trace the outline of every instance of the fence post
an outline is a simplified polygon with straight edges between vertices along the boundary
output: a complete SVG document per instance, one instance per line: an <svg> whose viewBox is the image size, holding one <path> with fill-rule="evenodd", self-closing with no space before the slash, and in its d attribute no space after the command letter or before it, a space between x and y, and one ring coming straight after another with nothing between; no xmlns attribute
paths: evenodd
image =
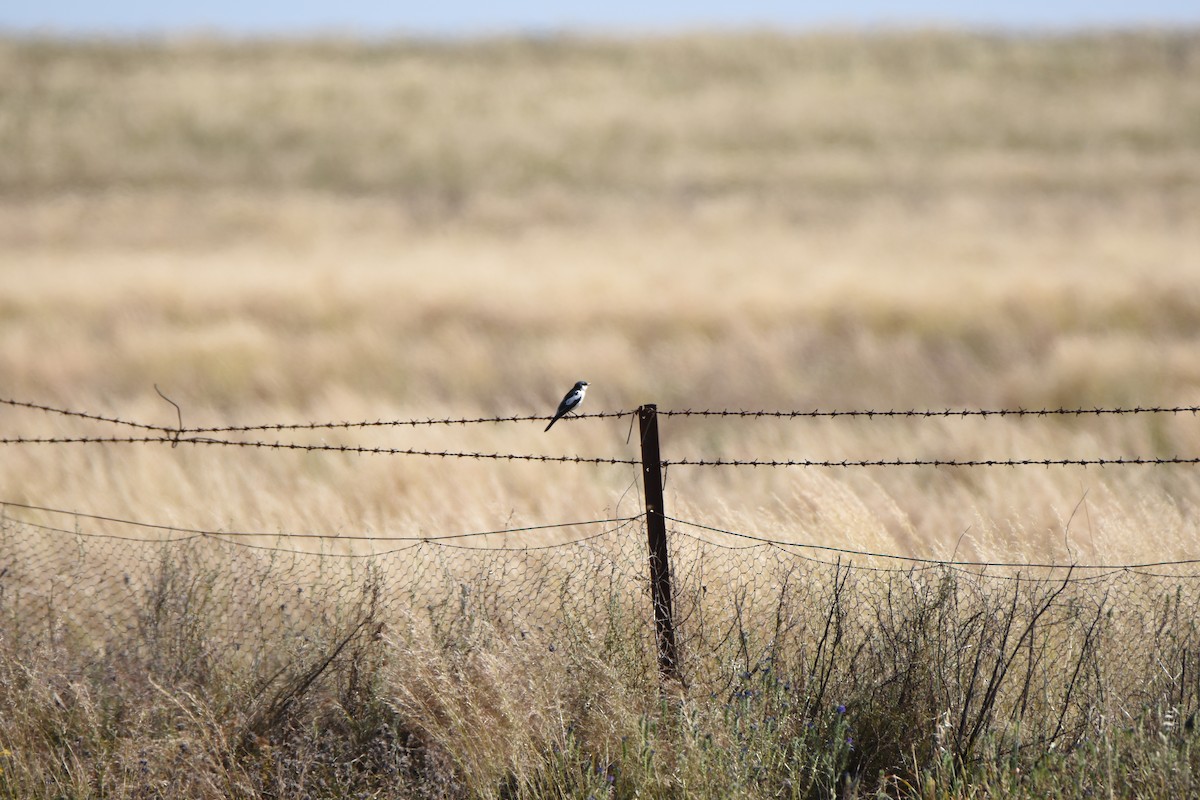
<svg viewBox="0 0 1200 800"><path fill-rule="evenodd" d="M638 408L641 440L642 464L649 551L650 585L654 614L659 670L664 678L680 679L673 619L671 578L664 516L665 512L662 487L662 471L659 442L656 404L646 404Z"/></svg>

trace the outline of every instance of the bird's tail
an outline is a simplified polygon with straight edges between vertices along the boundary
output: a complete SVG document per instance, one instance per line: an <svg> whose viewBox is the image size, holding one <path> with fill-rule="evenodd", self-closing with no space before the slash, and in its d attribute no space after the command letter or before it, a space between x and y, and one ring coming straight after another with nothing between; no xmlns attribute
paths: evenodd
<svg viewBox="0 0 1200 800"><path fill-rule="evenodd" d="M544 432L548 431L552 427L555 422L557 422L560 417L559 416L555 416L546 427L544 430Z"/></svg>

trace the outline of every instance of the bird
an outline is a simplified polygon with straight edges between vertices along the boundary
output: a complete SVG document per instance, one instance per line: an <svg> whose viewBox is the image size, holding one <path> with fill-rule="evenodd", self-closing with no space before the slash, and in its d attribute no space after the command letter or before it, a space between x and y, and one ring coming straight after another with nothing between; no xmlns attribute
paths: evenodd
<svg viewBox="0 0 1200 800"><path fill-rule="evenodd" d="M577 381L573 387L564 397L560 403L556 412L553 418L544 430L547 431L562 417L577 408L584 398L587 389L590 384L586 381Z"/></svg>

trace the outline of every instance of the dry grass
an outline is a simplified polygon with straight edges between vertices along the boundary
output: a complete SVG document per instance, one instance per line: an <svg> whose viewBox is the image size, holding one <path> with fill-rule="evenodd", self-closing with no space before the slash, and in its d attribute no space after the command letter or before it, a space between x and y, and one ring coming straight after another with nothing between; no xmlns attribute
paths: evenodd
<svg viewBox="0 0 1200 800"><path fill-rule="evenodd" d="M1052 232L973 230L986 263L961 263L969 234L913 217L907 227L890 219L848 236L747 220L743 224L665 223L651 235L630 224L497 235L460 231L367 246L353 240L292 253L264 243L201 252L40 248L8 257L0 354L9 395L171 425L174 411L152 392L155 383L184 406L186 425L548 412L575 377L590 379L589 409L627 409L651 400L666 408L909 408L1193 404L1200 376L1193 357L1200 309L1194 231L1138 229L1139 252L1110 219L1071 239ZM385 457L334 457L124 448L97 451L61 447L11 450L2 468L9 499L200 527L436 533L585 518L636 508L629 468L428 463ZM1076 548L1095 558L1134 559L1194 552L1196 481L1188 468L1104 470L846 471L675 471L669 476L670 508L685 516L777 535L945 556L968 526L967 554L1063 557L1063 523L1086 493L1091 514L1076 521ZM1200 440L1191 418L1048 421L664 421L665 457L890 458L1026 458L1196 454ZM626 419L564 425L543 436L539 424L427 431L373 431L332 439L373 446L630 457ZM27 412L3 412L12 433L77 431Z"/></svg>
<svg viewBox="0 0 1200 800"><path fill-rule="evenodd" d="M171 425L174 412L153 393L155 383L183 406L186 425L548 413L574 379L591 380L587 408L910 408L1196 404L1200 377L1200 38L1193 31L1033 38L954 34L670 37L661 39L434 42L0 42L0 257L0 395ZM173 789L201 796L369 791L337 771L345 758L451 782L422 796L581 794L604 787L604 764L625 763L625 790L670 796L669 775L684 776L701 795L715 756L672 727L651 696L612 701L646 684L644 654L607 641L577 642L562 673L501 636L466 645L461 660L418 631L357 650L379 660L368 692L344 656L314 698L246 757L246 686L204 703L185 684L140 684L126 705L95 687L103 668L46 644L22 643L0 677L1 709L25 703L19 727L116 748L101 759L49 745L23 767L0 759L0 789L133 795L143 773L178 776L187 761L198 783ZM391 535L440 534L637 513L636 469L153 447L7 447L0 468L0 498L191 527ZM668 511L683 518L776 538L928 556L1116 562L1195 557L1200 539L1200 479L1193 467L1074 469L704 470L677 466L667 474ZM664 455L793 458L1009 458L1200 455L1195 418L878 421L663 421ZM386 447L633 457L626 419L559 424L328 433L327 441ZM103 429L3 407L4 436L97 432ZM1172 761L1174 750L1126 753L1109 741L1105 775ZM287 728L316 719L362 751ZM140 713L159 734L151 746L119 735ZM505 687L513 675L536 702L532 717ZM315 657L284 649L297 676ZM671 759L654 762L636 748L671 747ZM807 742L758 743L775 756ZM723 711L692 708L709 730ZM956 777L925 764L937 786ZM463 730L488 731L463 749ZM312 763L311 782L289 770Z"/></svg>

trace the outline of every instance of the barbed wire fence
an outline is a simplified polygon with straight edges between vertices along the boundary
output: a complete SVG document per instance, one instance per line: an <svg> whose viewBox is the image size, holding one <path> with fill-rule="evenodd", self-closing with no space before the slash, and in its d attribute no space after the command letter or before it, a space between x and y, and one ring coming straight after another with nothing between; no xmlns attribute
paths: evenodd
<svg viewBox="0 0 1200 800"><path fill-rule="evenodd" d="M520 416L198 427L169 427L2 398L0 405L142 431L134 436L3 436L3 446L200 446L336 452L452 459L630 465L642 468L647 510L636 515L429 536L274 533L187 528L0 499L0 622L8 636L85 640L109 655L133 644L157 653L166 639L176 664L222 657L267 661L282 640L302 642L315 626L336 626L347 604L373 585L382 618L399 627L418 620L448 641L481 620L510 636L563 646L583 628L621 637L669 681L733 696L767 674L786 675L813 709L851 698L897 711L889 725L928 727L928 745L967 755L985 737L1018 730L1023 746L1076 745L1105 727L1157 714L1163 724L1189 725L1200 702L1200 558L1130 564L1028 563L942 560L798 542L728 529L669 514L662 501L661 476L666 468L932 467L1194 465L1198 456L959 460L896 457L850 460L666 459L658 453L657 417L928 419L1196 415L1200 407L907 411L658 411L654 406L578 417L639 419L642 458L419 450L242 438L245 434L390 427L496 425L547 418ZM541 547L513 541L524 531L559 530L561 540Z"/></svg>

